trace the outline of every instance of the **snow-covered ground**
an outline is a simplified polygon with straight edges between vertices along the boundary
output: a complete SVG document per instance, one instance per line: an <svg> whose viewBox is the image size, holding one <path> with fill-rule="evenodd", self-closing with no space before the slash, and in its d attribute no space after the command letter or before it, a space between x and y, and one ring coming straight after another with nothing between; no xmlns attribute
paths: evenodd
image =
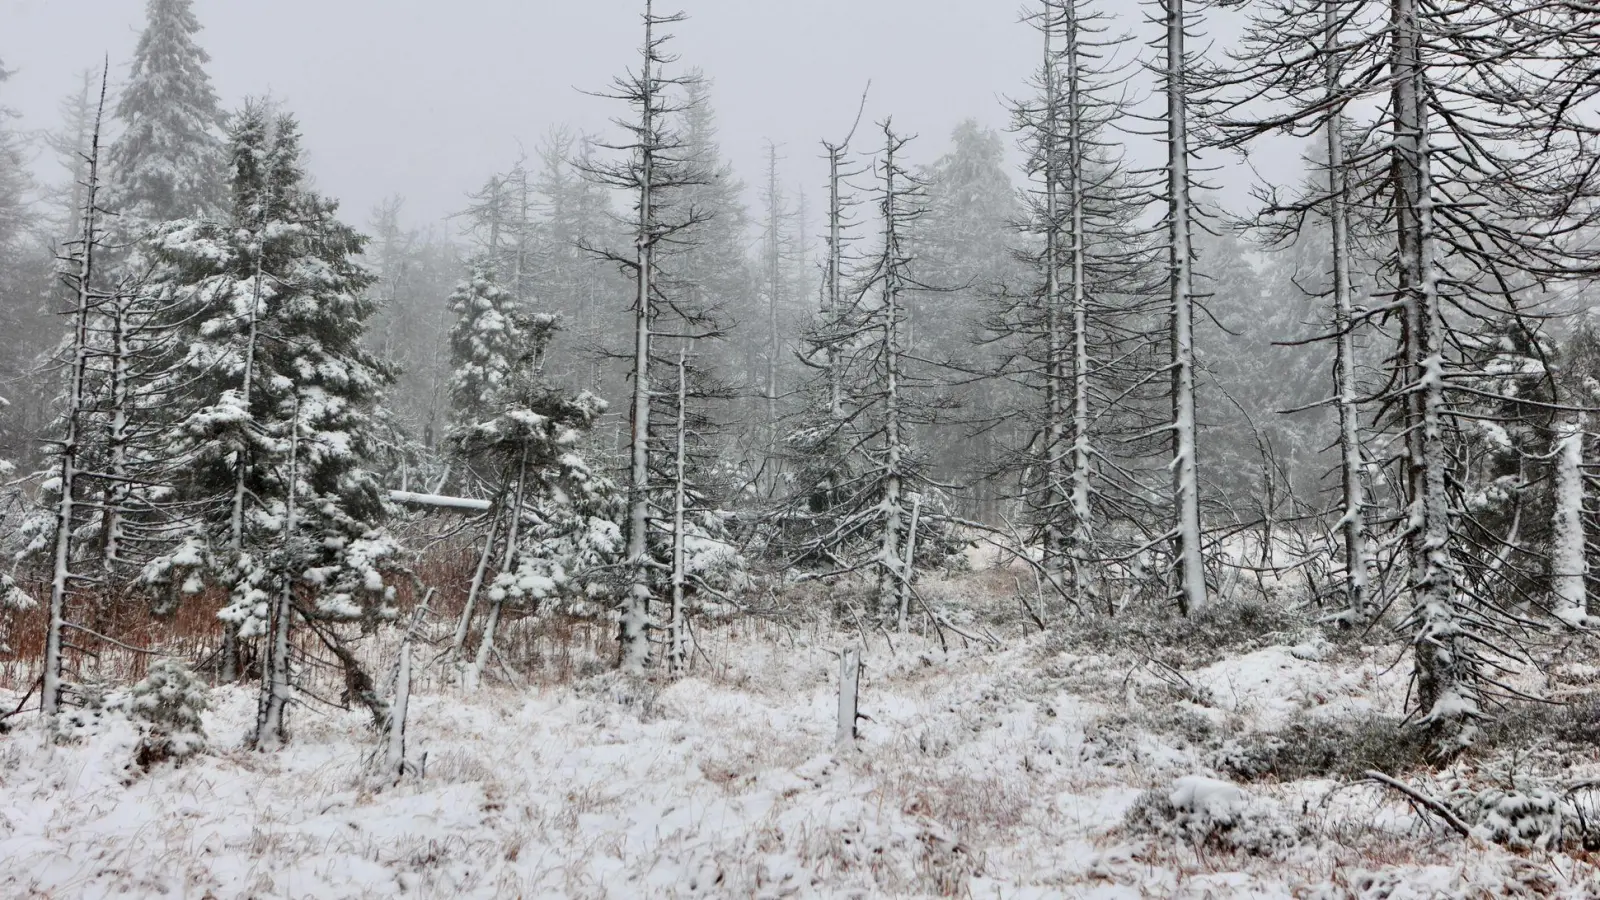
<svg viewBox="0 0 1600 900"><path fill-rule="evenodd" d="M859 747L834 747L838 648L862 637L823 628L733 624L711 629L693 675L674 682L636 684L603 673L465 693L436 677L420 679L412 701L409 756L420 772L397 783L374 776L365 761L379 747L364 714L309 702L293 709L291 746L269 755L239 746L254 714L254 693L237 688L214 689L205 722L212 750L183 765L132 769L133 725L110 713L78 743L52 744L29 722L0 739L0 897L234 898L795 897L1359 897L1600 896L1596 870L1566 854L1516 853L1439 830L1386 789L1327 778L1230 786L1220 752L1230 736L1312 721L1349 722L1397 711L1406 677L1391 648L1361 652L1300 635L1189 668L1012 629L1004 649L950 648L920 636L873 637L867 647ZM1205 821L1231 816L1267 837L1227 846L1127 824L1129 810L1156 798Z"/></svg>

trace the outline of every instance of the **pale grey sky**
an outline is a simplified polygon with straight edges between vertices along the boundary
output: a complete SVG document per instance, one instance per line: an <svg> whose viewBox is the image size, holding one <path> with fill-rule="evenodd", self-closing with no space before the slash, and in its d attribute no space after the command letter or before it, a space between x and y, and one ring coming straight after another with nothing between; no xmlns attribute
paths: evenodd
<svg viewBox="0 0 1600 900"><path fill-rule="evenodd" d="M407 217L419 225L464 207L464 194L516 159L519 140L531 151L552 124L611 136L616 105L586 95L636 60L641 2L617 0L194 0L215 86L230 109L248 95L270 93L301 118L313 172L323 190L343 200L349 220L363 224L375 202L395 192L408 198ZM823 178L817 141L847 129L864 84L873 83L868 119L893 114L898 128L922 136L913 153L924 161L943 151L949 131L966 116L998 129L1007 124L1001 96L1020 93L1039 53L1035 33L1018 22L1021 0L679 0L692 18L675 27L680 66L698 66L716 81L713 96L725 150L747 183L759 177L768 138L782 145L784 181L815 193ZM0 60L17 73L0 95L0 102L21 112L25 129L55 127L57 100L72 89L76 72L110 54L114 84L121 79L143 18L144 0L0 0ZM1154 36L1132 0L1106 0L1143 42Z"/></svg>

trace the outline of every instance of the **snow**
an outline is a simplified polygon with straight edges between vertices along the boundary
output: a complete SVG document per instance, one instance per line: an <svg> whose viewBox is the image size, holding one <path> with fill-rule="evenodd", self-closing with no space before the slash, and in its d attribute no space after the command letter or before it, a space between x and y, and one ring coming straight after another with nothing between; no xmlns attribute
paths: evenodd
<svg viewBox="0 0 1600 900"><path fill-rule="evenodd" d="M388 494L389 499L395 503L479 511L488 511L492 505L491 501L471 498L464 498L396 490L390 490Z"/></svg>
<svg viewBox="0 0 1600 900"><path fill-rule="evenodd" d="M1244 792L1237 785L1204 776L1190 775L1178 779L1169 798L1175 808L1221 820L1233 818L1247 807L1248 801Z"/></svg>
<svg viewBox="0 0 1600 900"><path fill-rule="evenodd" d="M306 700L289 711L290 744L270 755L243 749L257 706L253 688L213 687L203 719L207 750L181 765L129 766L140 730L115 710L83 719L78 743L52 744L32 722L0 740L0 896L194 896L278 898L445 897L924 897L1342 896L1359 878L1394 886L1385 896L1453 896L1479 884L1498 885L1529 862L1493 846L1466 847L1452 836L1432 838L1403 800L1378 789L1320 780L1235 786L1205 769L1200 749L1140 724L1136 716L1171 706L1143 676L1124 694L1125 658L1065 654L1038 635L991 653L908 634L864 645L860 737L853 750L836 746L838 649L862 640L815 623L702 622L691 674L677 681L641 682L608 671L610 628L579 629L538 657L570 660L567 669L536 668L524 683L463 691L421 650L411 665L405 759L414 771L396 780L388 741L367 727L368 715ZM1245 728L1268 728L1305 705L1357 714L1374 704L1397 709L1407 673L1382 671L1381 661L1302 659L1303 646L1274 646L1187 673ZM1222 826L1248 850L1226 851L1132 831L1124 817L1152 791L1180 812L1194 836ZM1537 796L1486 797L1483 825L1538 838L1550 828ZM1125 735L1144 748L1132 762L1105 751L1110 718L1132 715ZM1541 865L1576 897L1595 875L1559 857ZM1302 808L1329 822L1322 837L1300 837ZM1321 706L1304 695L1316 688L1334 696Z"/></svg>

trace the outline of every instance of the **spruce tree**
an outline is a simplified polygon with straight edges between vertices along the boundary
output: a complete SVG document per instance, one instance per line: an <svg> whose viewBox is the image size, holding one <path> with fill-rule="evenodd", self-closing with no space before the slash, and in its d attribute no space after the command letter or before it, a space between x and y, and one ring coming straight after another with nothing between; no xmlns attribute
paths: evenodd
<svg viewBox="0 0 1600 900"><path fill-rule="evenodd" d="M370 620L387 614L383 562L395 549L379 527L385 511L378 475L369 466L377 451L375 406L392 373L360 344L376 303L365 290L374 278L356 259L367 240L336 218L337 204L306 187L296 121L252 103L234 117L230 138L231 212L227 218L181 220L162 225L150 241L157 266L145 290L161 305L172 308L183 356L166 389L178 411L181 471L172 508L188 516L189 542L146 567L147 582L196 589L204 582L182 572L214 577L231 589L231 602L222 614L243 641L271 631L277 644L296 615L327 621ZM265 714L256 738L266 747L282 741L281 714L270 727ZM288 678L269 661L267 679L281 692ZM303 607L290 589L308 587L314 603Z"/></svg>
<svg viewBox="0 0 1600 900"><path fill-rule="evenodd" d="M498 414L502 392L511 387L511 378L519 359L528 349L525 345L527 337L519 320L518 301L499 282L494 262L480 255L469 261L467 277L450 297L449 306L454 319L450 334L453 371L450 384L452 409L459 425L470 426Z"/></svg>
<svg viewBox="0 0 1600 900"><path fill-rule="evenodd" d="M476 653L465 667L464 683L474 687L490 659L499 622L507 609L526 614L596 612L588 606L596 574L619 561L622 537L616 524L621 514L621 496L610 478L594 472L577 445L606 409L606 403L588 392L573 392L554 384L543 375L547 351L558 324L552 315L535 315L525 322L522 352L507 360L510 366L475 419L464 420L451 435L454 448L490 486L494 502L480 568L457 631L460 651L475 611L478 590L486 585L488 604ZM500 555L493 578L485 581L485 569L499 542Z"/></svg>
<svg viewBox="0 0 1600 900"><path fill-rule="evenodd" d="M223 148L219 136L224 118L205 68L211 57L193 39L201 27L192 10L192 0L147 0L146 24L137 44L129 76L114 113L124 130L109 154L114 210L136 222L156 223L216 212L222 197Z"/></svg>

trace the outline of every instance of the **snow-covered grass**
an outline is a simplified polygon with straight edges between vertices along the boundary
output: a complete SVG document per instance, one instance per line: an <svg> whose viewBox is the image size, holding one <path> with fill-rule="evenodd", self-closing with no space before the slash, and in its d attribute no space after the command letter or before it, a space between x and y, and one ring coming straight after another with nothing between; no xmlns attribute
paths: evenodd
<svg viewBox="0 0 1600 900"><path fill-rule="evenodd" d="M1521 854L1439 830L1391 790L1325 775L1242 782L1219 767L1228 748L1321 720L1333 731L1398 711L1406 677L1391 648L1334 647L1305 631L1262 646L1206 649L1192 665L1180 654L1074 640L1072 628L1030 637L1018 621L999 650L926 636L867 633L859 747L834 747L838 649L864 636L815 621L708 625L692 674L675 682L630 682L588 663L604 644L600 630L565 625L566 664L470 694L421 669L412 698L407 756L419 772L397 783L376 777L366 761L381 749L365 714L307 701L291 710L291 746L268 755L242 749L256 700L248 688L214 688L204 719L209 749L186 763L133 767L138 729L116 710L83 721L76 743L50 742L37 724L25 723L0 741L0 897L916 897L1403 897L1600 895L1596 869L1565 854ZM1592 756L1567 758L1573 779L1596 767ZM1436 783L1470 774L1462 763Z"/></svg>

